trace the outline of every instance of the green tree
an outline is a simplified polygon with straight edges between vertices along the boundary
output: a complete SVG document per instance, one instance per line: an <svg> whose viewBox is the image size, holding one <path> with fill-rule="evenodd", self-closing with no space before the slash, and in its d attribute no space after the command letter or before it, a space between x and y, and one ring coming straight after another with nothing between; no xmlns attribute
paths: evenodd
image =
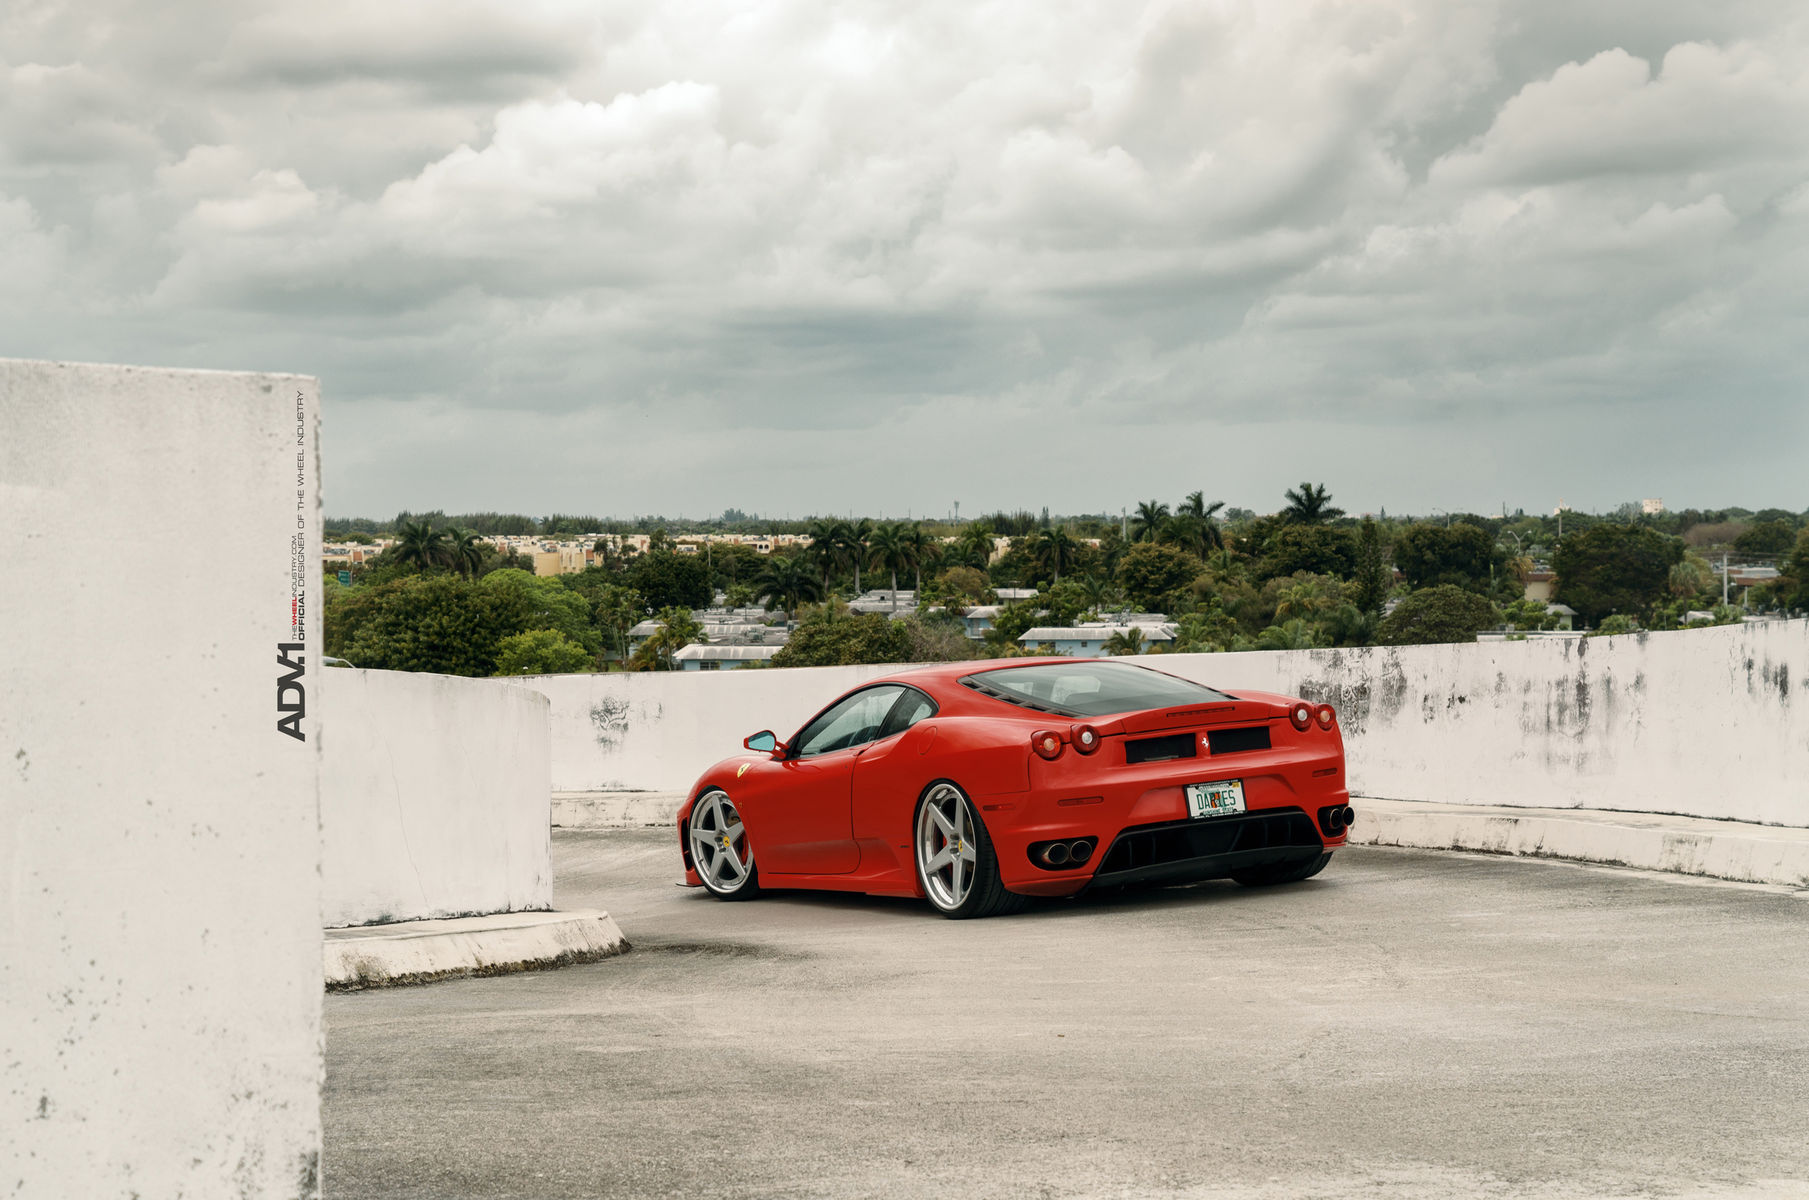
<svg viewBox="0 0 1809 1200"><path fill-rule="evenodd" d="M1518 632L1550 630L1558 628L1561 619L1559 615L1549 612L1546 603L1537 600L1521 599L1504 606L1501 612L1503 620Z"/></svg>
<svg viewBox="0 0 1809 1200"><path fill-rule="evenodd" d="M1143 654L1146 649L1142 630L1134 625L1114 632L1105 642L1103 648L1106 656L1122 656Z"/></svg>
<svg viewBox="0 0 1809 1200"><path fill-rule="evenodd" d="M824 598L824 588L811 564L801 557L774 554L768 561L753 585L756 594L761 597L767 610L782 609L789 619L805 603Z"/></svg>
<svg viewBox="0 0 1809 1200"><path fill-rule="evenodd" d="M1130 520L1130 540L1136 543L1155 542L1170 518L1169 506L1154 500L1139 503L1136 512Z"/></svg>
<svg viewBox="0 0 1809 1200"><path fill-rule="evenodd" d="M1171 650L1178 653L1217 652L1232 650L1238 646L1240 637L1239 622L1214 599L1206 606L1182 617L1176 626L1176 638Z"/></svg>
<svg viewBox="0 0 1809 1200"><path fill-rule="evenodd" d="M1179 606L1187 598L1190 585L1203 569L1201 561L1192 554L1171 545L1140 542L1127 552L1118 567L1118 581L1130 602L1145 611L1167 612Z"/></svg>
<svg viewBox="0 0 1809 1200"><path fill-rule="evenodd" d="M986 574L972 567L964 565L949 567L933 578L928 593L919 592L920 603L942 602L951 614L958 615L970 607L986 603L991 591Z"/></svg>
<svg viewBox="0 0 1809 1200"><path fill-rule="evenodd" d="M1278 625L1272 625L1263 629L1257 636L1255 648L1261 650L1294 650L1320 648L1330 644L1311 623L1302 618L1295 618Z"/></svg>
<svg viewBox="0 0 1809 1200"><path fill-rule="evenodd" d="M1603 636L1627 634L1637 631L1638 626L1632 617L1625 614L1616 613L1608 616L1587 636Z"/></svg>
<svg viewBox="0 0 1809 1200"><path fill-rule="evenodd" d="M856 596L862 595L861 571L869 556L875 525L870 519L862 518L856 521L840 522L838 531L843 560L852 565L854 591Z"/></svg>
<svg viewBox="0 0 1809 1200"><path fill-rule="evenodd" d="M398 540L389 548L388 555L396 562L422 571L451 564L448 534L445 530L437 529L427 520L403 522L398 531Z"/></svg>
<svg viewBox="0 0 1809 1200"><path fill-rule="evenodd" d="M869 561L875 568L889 572L891 591L897 592L897 578L900 568L909 570L914 558L914 548L902 523L893 522L879 525L872 531L869 554Z"/></svg>
<svg viewBox="0 0 1809 1200"><path fill-rule="evenodd" d="M630 585L643 596L647 604L657 609L676 606L695 610L708 606L713 598L705 562L698 556L678 553L668 548L660 548L639 556L628 569L627 578Z"/></svg>
<svg viewBox="0 0 1809 1200"><path fill-rule="evenodd" d="M1309 525L1326 523L1344 515L1344 510L1331 506L1329 492L1326 487L1303 481L1298 489L1288 489L1285 493L1287 504L1281 514L1288 523Z"/></svg>
<svg viewBox="0 0 1809 1200"><path fill-rule="evenodd" d="M537 629L509 636L499 642L496 674L500 676L579 673L594 670L593 657L583 646L554 629Z"/></svg>
<svg viewBox="0 0 1809 1200"><path fill-rule="evenodd" d="M1377 639L1383 645L1401 645L1472 642L1478 632L1496 624L1495 608L1486 598L1454 585L1441 584L1408 594L1379 624Z"/></svg>
<svg viewBox="0 0 1809 1200"><path fill-rule="evenodd" d="M654 619L660 621L663 627L639 646L630 662L631 669L639 671L671 671L675 666L673 655L685 646L703 643L705 639L703 627L685 607L670 606L661 610Z"/></svg>
<svg viewBox="0 0 1809 1200"><path fill-rule="evenodd" d="M592 621L592 607L589 599L565 586L561 577L539 577L522 570L505 569L492 572L478 581L477 587L491 593L508 593L520 598L520 611L526 614L525 629L541 629L556 630L594 653L600 648L600 639Z"/></svg>
<svg viewBox="0 0 1809 1200"><path fill-rule="evenodd" d="M466 676L494 675L502 640L529 628L534 612L519 592L487 588L450 574L401 577L385 583L343 589L343 595L330 597L325 615L325 651L366 668L428 672Z"/></svg>
<svg viewBox="0 0 1809 1200"><path fill-rule="evenodd" d="M1365 517L1360 528L1352 580L1356 587L1353 603L1364 615L1379 618L1393 585L1393 572L1384 559L1377 525L1372 518Z"/></svg>
<svg viewBox="0 0 1809 1200"><path fill-rule="evenodd" d="M1765 557L1776 557L1790 553L1797 536L1794 524L1787 520L1767 520L1757 522L1736 537L1733 544L1736 551L1743 554Z"/></svg>
<svg viewBox="0 0 1809 1200"><path fill-rule="evenodd" d="M878 613L856 614L836 611L834 606L826 606L807 615L772 661L778 667L909 662L912 648L910 633L904 621L889 619Z"/></svg>
<svg viewBox="0 0 1809 1200"><path fill-rule="evenodd" d="M1273 530L1264 543L1262 556L1257 565L1257 577L1264 579L1302 572L1333 575L1344 579L1355 571L1357 544L1350 530L1315 524L1284 524Z"/></svg>
<svg viewBox="0 0 1809 1200"><path fill-rule="evenodd" d="M1507 556L1488 531L1472 524L1460 522L1446 526L1423 523L1411 525L1399 535L1394 544L1394 561L1410 587L1416 590L1440 584L1448 584L1479 592L1487 592L1498 572L1505 572Z"/></svg>
<svg viewBox="0 0 1809 1200"><path fill-rule="evenodd" d="M473 578L484 564L489 548L476 531L470 529L454 527L446 532L445 557L448 564L468 578Z"/></svg>
<svg viewBox="0 0 1809 1200"><path fill-rule="evenodd" d="M1223 537L1215 516L1224 506L1223 500L1205 504L1203 491L1196 491L1187 495L1176 511L1168 526L1171 541L1203 559L1223 545Z"/></svg>
<svg viewBox="0 0 1809 1200"><path fill-rule="evenodd" d="M1647 527L1604 523L1563 539L1552 561L1557 577L1557 598L1575 610L1592 627L1614 612L1641 617L1663 598L1668 590L1671 567L1683 559L1684 543Z"/></svg>
<svg viewBox="0 0 1809 1200"><path fill-rule="evenodd" d="M1072 562L1080 547L1080 543L1064 527L1057 526L1040 530L1029 539L1028 552L1039 573L1047 573L1043 576L1059 584L1064 564Z"/></svg>

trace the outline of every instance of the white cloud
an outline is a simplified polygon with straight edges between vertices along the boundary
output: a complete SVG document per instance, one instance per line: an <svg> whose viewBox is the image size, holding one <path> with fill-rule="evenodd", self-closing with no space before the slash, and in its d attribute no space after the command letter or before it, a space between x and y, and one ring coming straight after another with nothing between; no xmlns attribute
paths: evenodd
<svg viewBox="0 0 1809 1200"><path fill-rule="evenodd" d="M1576 436L1606 434L1636 405L1660 424L1730 394L1798 430L1809 373L1796 351L1809 172L1809 94L1803 26L1787 2L1714 12L1655 2L1618 27L1563 6L1448 5L1430 0L1154 0L1136 5L719 3L334 4L269 3L182 36L124 10L73 23L44 8L0 24L7 52L0 215L52 296L2 302L0 352L312 370L324 375L346 453L328 480L348 509L476 503L443 493L446 461L482 464L486 505L603 509L836 506L810 472L874 495L965 492L967 504L1105 505L1113 488L1151 491L1141 447L1161 445L1161 469L1223 474L1231 501L1266 505L1312 461L1331 471L1339 445L1403 448L1396 470L1350 472L1351 506L1482 503L1425 490L1464 482L1440 468L1488 432L1490 471L1539 475L1592 467L1562 492L1610 503L1641 491L1648 462L1548 458L1501 413L1559 413ZM999 468L996 446L1058 442L1065 422L1123 432L1058 455L1097 495L1008 494L1039 474ZM597 474L537 468L529 445L548 437L576 464L591 446L693 446L710 469L675 477L663 457ZM1231 428L1243 439L1235 470L1176 447L1223 446ZM433 412L432 452L411 443L399 414ZM788 447L806 452L805 471L763 467ZM1300 432L1336 415L1340 439Z"/></svg>

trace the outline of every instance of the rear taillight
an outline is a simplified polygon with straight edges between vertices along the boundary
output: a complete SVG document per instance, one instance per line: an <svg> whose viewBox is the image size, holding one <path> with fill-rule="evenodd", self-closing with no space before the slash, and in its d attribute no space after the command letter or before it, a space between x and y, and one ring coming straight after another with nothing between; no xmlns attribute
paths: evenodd
<svg viewBox="0 0 1809 1200"><path fill-rule="evenodd" d="M1061 756L1064 746L1064 742L1058 733L1046 730L1039 730L1032 735L1032 748L1042 758L1053 761Z"/></svg>
<svg viewBox="0 0 1809 1200"><path fill-rule="evenodd" d="M1101 739L1097 731L1091 725L1081 725L1073 728L1071 732L1071 739L1077 751L1083 755L1095 753L1101 745Z"/></svg>
<svg viewBox="0 0 1809 1200"><path fill-rule="evenodd" d="M1289 714L1291 722L1300 731L1304 732L1310 729L1313 721L1312 709L1304 703L1299 703L1292 707Z"/></svg>
<svg viewBox="0 0 1809 1200"><path fill-rule="evenodd" d="M1335 709L1328 704L1320 704L1315 711L1315 716L1320 729L1330 730L1335 720Z"/></svg>

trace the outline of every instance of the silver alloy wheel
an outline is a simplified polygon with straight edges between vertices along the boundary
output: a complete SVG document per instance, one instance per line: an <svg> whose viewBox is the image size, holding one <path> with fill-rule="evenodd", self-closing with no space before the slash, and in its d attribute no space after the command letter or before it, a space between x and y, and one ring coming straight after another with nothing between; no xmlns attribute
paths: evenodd
<svg viewBox="0 0 1809 1200"><path fill-rule="evenodd" d="M733 893L745 884L753 866L753 852L747 841L743 824L728 796L719 790L712 790L701 797L693 808L689 823L689 841L693 863L701 880L714 892Z"/></svg>
<svg viewBox="0 0 1809 1200"><path fill-rule="evenodd" d="M931 902L944 911L954 911L967 900L979 867L974 816L966 798L955 785L944 783L935 786L925 798L919 810L916 833L918 866L920 879Z"/></svg>

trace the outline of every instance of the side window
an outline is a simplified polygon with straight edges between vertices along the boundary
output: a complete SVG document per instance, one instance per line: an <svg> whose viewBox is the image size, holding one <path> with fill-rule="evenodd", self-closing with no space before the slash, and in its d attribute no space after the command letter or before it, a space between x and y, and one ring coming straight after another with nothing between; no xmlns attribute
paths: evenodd
<svg viewBox="0 0 1809 1200"><path fill-rule="evenodd" d="M805 757L832 752L863 744L877 737L882 724L904 689L897 686L881 686L864 690L848 697L819 716L799 735L797 756Z"/></svg>
<svg viewBox="0 0 1809 1200"><path fill-rule="evenodd" d="M905 688L902 695L891 712L880 732L879 737L888 737L901 732L936 712L935 703L926 695L912 688Z"/></svg>

